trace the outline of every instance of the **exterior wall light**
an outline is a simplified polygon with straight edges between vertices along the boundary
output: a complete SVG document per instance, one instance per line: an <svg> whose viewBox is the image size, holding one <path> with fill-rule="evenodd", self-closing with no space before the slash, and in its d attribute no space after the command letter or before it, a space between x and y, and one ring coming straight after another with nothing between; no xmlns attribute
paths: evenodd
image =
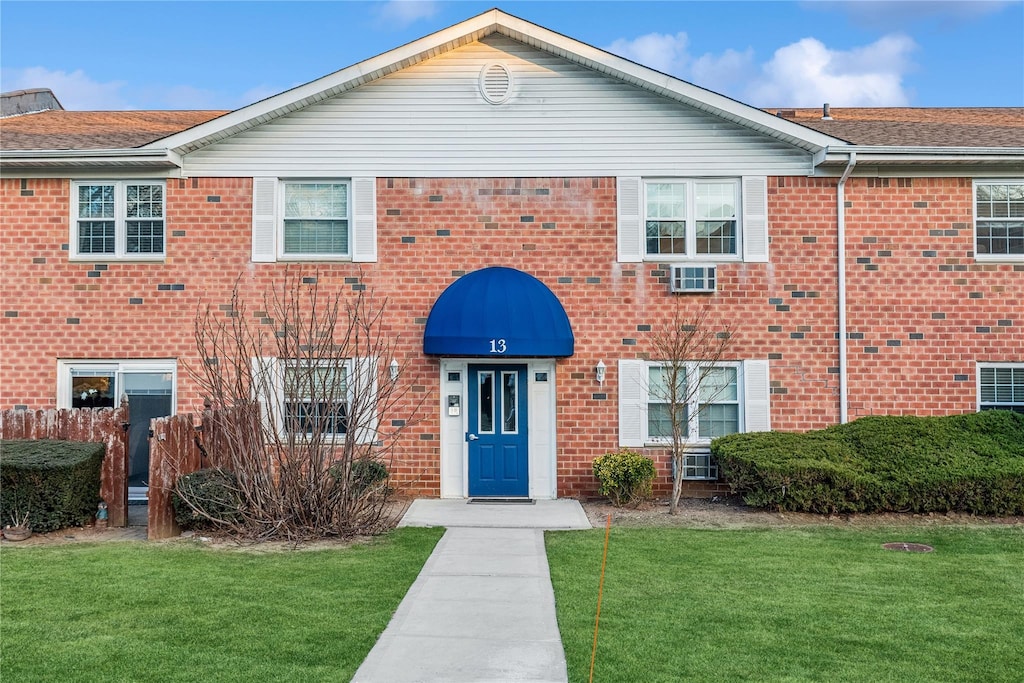
<svg viewBox="0 0 1024 683"><path fill-rule="evenodd" d="M399 375L400 367L396 359L392 359L389 365L389 373L391 381L396 381Z"/></svg>
<svg viewBox="0 0 1024 683"><path fill-rule="evenodd" d="M606 373L606 366L600 359L595 367L596 379L599 385L603 385L605 379Z"/></svg>

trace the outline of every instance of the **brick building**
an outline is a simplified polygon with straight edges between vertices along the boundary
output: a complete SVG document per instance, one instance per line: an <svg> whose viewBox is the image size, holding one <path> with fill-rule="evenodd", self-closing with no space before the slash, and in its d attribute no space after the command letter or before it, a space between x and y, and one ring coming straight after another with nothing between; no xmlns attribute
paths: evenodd
<svg viewBox="0 0 1024 683"><path fill-rule="evenodd" d="M321 289L389 298L384 324L422 409L404 439L395 474L410 493L437 496L587 496L597 490L589 462L620 445L640 448L658 460L660 491L671 485L658 386L661 365L651 338L677 312L707 310L731 332L725 359L707 374L716 391L694 398L689 415L694 451L683 473L690 496L725 490L705 447L713 435L735 431L816 429L868 414L952 414L1000 406L1024 411L1024 109L858 109L762 111L630 62L493 9L455 26L234 112L71 112L51 98L46 110L6 116L0 123L0 257L4 266L0 408L107 405L127 393L141 435L153 415L201 411L204 400L186 368L198 361L192 322L202 302L229 313L232 287L255 297L296 266L315 272ZM140 436L133 465L135 485L146 483L145 439ZM5 95L5 111L25 111L12 100L48 101L34 91Z"/></svg>

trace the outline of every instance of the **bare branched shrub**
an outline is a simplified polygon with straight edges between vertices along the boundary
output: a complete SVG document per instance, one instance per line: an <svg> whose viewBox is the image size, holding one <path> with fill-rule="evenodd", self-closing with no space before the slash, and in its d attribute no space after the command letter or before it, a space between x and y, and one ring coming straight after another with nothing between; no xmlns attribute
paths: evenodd
<svg viewBox="0 0 1024 683"><path fill-rule="evenodd" d="M401 432L412 424L419 405L410 399L406 367L392 364L398 339L385 334L384 316L387 301L375 301L371 292L363 290L346 295L321 289L318 276L290 268L277 284L262 294L258 310L246 303L237 282L228 305L199 307L193 326L200 364L189 369L207 402L205 444L212 465L232 473L237 483L238 514L215 519L205 514L211 523L247 538L299 540L334 535L344 536L378 532L387 526L390 488L385 474L391 470ZM381 420L381 416L397 417L400 410L407 411L402 420Z"/></svg>
<svg viewBox="0 0 1024 683"><path fill-rule="evenodd" d="M677 514L687 450L692 447L691 418L688 407L698 398L701 404L713 402L724 389L713 381L715 367L725 358L725 354L734 337L728 324L721 324L713 318L711 306L704 306L693 312L684 311L681 303L677 302L672 311L671 317L663 326L652 331L650 339L653 359L661 363L660 380L648 387L649 395L663 406L664 418L670 427L669 447L673 463L674 477L669 514Z"/></svg>

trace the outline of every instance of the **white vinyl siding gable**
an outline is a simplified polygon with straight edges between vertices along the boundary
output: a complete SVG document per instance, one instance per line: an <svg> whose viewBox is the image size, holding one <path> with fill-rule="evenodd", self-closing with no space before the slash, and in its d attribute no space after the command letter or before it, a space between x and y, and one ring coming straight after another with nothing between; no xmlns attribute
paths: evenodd
<svg viewBox="0 0 1024 683"><path fill-rule="evenodd" d="M476 41L185 155L184 174L191 176L229 177L248 176L332 177L340 169L351 176L404 177L549 177L682 176L807 175L812 169L810 153L735 124L497 34ZM497 106L484 100L478 84L482 68L491 62L506 65L512 77L509 101Z"/></svg>
<svg viewBox="0 0 1024 683"><path fill-rule="evenodd" d="M362 177L349 179L324 179L312 181L273 177L267 178L253 178L252 262L349 260L360 262L373 262L377 261L376 198L376 178ZM301 219L307 217L294 212L289 213L287 198L290 187L299 192L308 187L320 187L330 191L344 186L345 215L332 215L322 222L327 227L337 229L343 225L345 239L333 248L324 248L318 253L309 249L303 250L301 244L311 244L310 239L303 239L301 234L293 234L294 239L286 239L289 230L311 230L308 226L303 229ZM298 227L291 225L292 220L298 223Z"/></svg>

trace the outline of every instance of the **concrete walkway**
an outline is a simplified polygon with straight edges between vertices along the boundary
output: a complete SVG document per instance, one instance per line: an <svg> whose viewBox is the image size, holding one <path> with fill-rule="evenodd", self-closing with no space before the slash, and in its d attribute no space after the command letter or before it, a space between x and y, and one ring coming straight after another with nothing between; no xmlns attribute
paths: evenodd
<svg viewBox="0 0 1024 683"><path fill-rule="evenodd" d="M567 681L565 657L556 621L554 598L543 540L543 530L592 528L579 503L573 500L538 501L534 504L471 504L463 500L418 500L410 507L399 526L444 526L448 528L400 605L391 622L352 679L354 683L374 683L527 681L559 683Z"/></svg>

